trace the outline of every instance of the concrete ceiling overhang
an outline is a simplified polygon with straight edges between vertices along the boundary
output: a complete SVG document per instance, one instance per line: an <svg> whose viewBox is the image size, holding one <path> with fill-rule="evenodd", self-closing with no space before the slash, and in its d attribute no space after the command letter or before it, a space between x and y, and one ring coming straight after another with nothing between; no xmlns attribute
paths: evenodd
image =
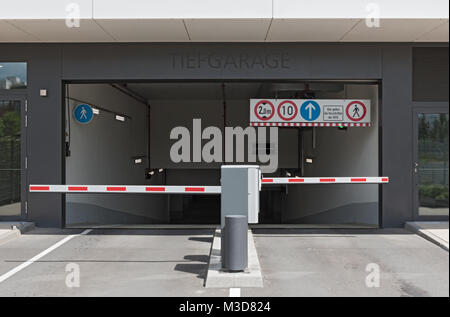
<svg viewBox="0 0 450 317"><path fill-rule="evenodd" d="M0 42L317 42L448 42L449 36L448 0L379 0L375 3L371 0L317 0L313 1L299 0L133 0L122 1L116 0L18 0L12 1L0 0ZM79 28L74 22L73 17L79 18Z"/></svg>

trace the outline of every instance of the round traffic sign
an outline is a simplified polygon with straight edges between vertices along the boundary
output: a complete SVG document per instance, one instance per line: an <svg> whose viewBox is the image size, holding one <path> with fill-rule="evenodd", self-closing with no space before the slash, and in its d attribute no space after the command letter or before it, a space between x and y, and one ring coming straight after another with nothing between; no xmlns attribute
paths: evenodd
<svg viewBox="0 0 450 317"><path fill-rule="evenodd" d="M261 100L256 104L254 108L254 112L257 118L262 121L266 121L271 119L274 115L275 111L275 107L274 106L270 101L266 100Z"/></svg>
<svg viewBox="0 0 450 317"><path fill-rule="evenodd" d="M293 119L297 116L298 110L297 106L294 102L289 100L285 100L278 105L277 111L278 115L281 119L285 121L289 121Z"/></svg>
<svg viewBox="0 0 450 317"><path fill-rule="evenodd" d="M301 105L300 109L300 113L303 118L308 121L312 121L316 120L319 116L321 112L321 110L320 106L316 101L312 100L307 100Z"/></svg>
<svg viewBox="0 0 450 317"><path fill-rule="evenodd" d="M352 101L347 105L346 110L346 114L349 119L356 122L356 121L360 121L366 116L367 110L365 106L362 102L358 101Z"/></svg>
<svg viewBox="0 0 450 317"><path fill-rule="evenodd" d="M82 124L86 124L92 121L93 117L93 111L91 107L89 105L85 104L80 104L75 107L73 111L73 115L76 121Z"/></svg>

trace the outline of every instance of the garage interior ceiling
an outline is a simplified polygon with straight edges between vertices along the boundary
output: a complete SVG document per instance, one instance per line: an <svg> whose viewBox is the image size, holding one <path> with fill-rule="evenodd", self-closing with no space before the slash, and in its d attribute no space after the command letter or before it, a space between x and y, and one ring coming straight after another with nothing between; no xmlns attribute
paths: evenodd
<svg viewBox="0 0 450 317"><path fill-rule="evenodd" d="M45 0L37 1L17 0L8 2L0 12L0 42L449 42L448 0L398 0L394 1L380 0L375 3L380 7L374 9L368 6L371 1L351 0L340 1L330 0L241 0L215 1L201 0L192 1L180 0L161 1L151 0L128 0L124 6L122 1L104 0L78 0L80 23L79 27L66 27L66 18L70 17L72 0ZM378 12L380 17L380 27L368 27L365 20Z"/></svg>

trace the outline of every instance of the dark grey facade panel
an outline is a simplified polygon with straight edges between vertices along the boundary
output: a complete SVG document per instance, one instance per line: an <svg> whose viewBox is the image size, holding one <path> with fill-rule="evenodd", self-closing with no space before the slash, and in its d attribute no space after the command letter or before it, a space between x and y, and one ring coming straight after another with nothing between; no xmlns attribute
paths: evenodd
<svg viewBox="0 0 450 317"><path fill-rule="evenodd" d="M28 183L63 183L63 116L62 80L106 81L131 80L215 80L227 79L250 80L278 79L337 80L367 79L381 80L381 123L382 127L381 142L381 174L390 176L392 182L382 186L382 223L384 227L401 226L413 216L413 187L412 162L413 152L412 113L413 102L412 67L412 46L430 46L449 47L441 44L414 45L410 44L365 44L269 43L238 43L182 44L170 43L125 44L0 44L0 61L28 61L28 102L29 116L28 139ZM28 218L39 226L58 227L63 225L63 202L60 194L28 195ZM40 88L48 89L48 97L39 97Z"/></svg>
<svg viewBox="0 0 450 317"><path fill-rule="evenodd" d="M100 80L142 80L189 79L335 79L339 78L352 79L376 79L381 78L381 48L374 45L340 45L269 44L243 44L239 43L187 44L123 44L67 45L63 46L63 78L71 80L95 79Z"/></svg>
<svg viewBox="0 0 450 317"><path fill-rule="evenodd" d="M382 103L381 109L382 141L382 174L390 177L390 183L382 187L382 214L383 226L387 227L394 226L402 226L405 221L411 220L413 214L412 195L413 174L412 163L412 147L413 143L412 114L411 59L411 48L402 46L396 47L384 47L383 54Z"/></svg>
<svg viewBox="0 0 450 317"><path fill-rule="evenodd" d="M426 102L430 101L434 102L441 101L449 101L449 51L448 47L418 47L413 48L412 57L413 85L413 101L419 101Z"/></svg>
<svg viewBox="0 0 450 317"><path fill-rule="evenodd" d="M28 183L61 183L63 177L62 142L63 132L61 66L61 56L59 48L51 46L43 46L34 52L29 61L28 88L29 130L27 143L28 149ZM29 195L28 203L29 217L39 225L54 227L61 226L63 222L62 213L62 195L48 195L44 198L37 195ZM39 92L43 88L48 89L48 97L40 97Z"/></svg>

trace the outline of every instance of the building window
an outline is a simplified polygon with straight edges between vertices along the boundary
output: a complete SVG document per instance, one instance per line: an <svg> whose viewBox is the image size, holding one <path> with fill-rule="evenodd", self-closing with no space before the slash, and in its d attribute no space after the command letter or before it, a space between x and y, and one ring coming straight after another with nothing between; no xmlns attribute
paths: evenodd
<svg viewBox="0 0 450 317"><path fill-rule="evenodd" d="M23 89L27 87L27 63L23 62L0 62L0 90Z"/></svg>

